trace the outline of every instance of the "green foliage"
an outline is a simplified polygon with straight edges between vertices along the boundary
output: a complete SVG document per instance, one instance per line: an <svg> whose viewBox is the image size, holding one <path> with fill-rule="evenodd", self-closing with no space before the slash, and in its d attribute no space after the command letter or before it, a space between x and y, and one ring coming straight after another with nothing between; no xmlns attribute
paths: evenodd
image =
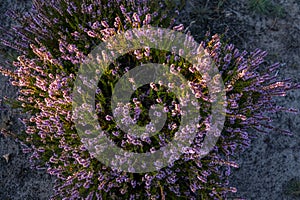
<svg viewBox="0 0 300 200"><path fill-rule="evenodd" d="M296 197L300 197L300 178L293 178L287 182L283 189L285 194L288 195Z"/></svg>
<svg viewBox="0 0 300 200"><path fill-rule="evenodd" d="M270 0L249 0L249 5L250 9L251 9L256 12L260 14L273 16L278 17L284 17L285 13L285 11L283 7L279 5L274 3Z"/></svg>

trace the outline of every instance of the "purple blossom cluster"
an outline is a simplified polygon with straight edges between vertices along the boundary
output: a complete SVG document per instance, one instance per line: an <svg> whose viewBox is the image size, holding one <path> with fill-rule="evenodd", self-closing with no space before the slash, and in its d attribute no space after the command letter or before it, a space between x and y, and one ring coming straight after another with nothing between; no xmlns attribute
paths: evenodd
<svg viewBox="0 0 300 200"><path fill-rule="evenodd" d="M230 186L228 180L232 167L237 168L238 164L233 161L233 156L250 145L251 139L249 128L261 132L277 129L270 125L271 120L266 113L280 111L297 112L292 109L287 109L277 106L273 100L273 96L284 96L288 90L300 88L298 84L294 84L289 80L279 81L274 71L281 66L277 63L260 72L259 67L263 64L266 52L259 50L249 53L245 51L241 52L231 44L223 44L218 35L214 35L211 40L203 41L200 46L207 52L218 68L225 85L227 101L225 126L216 145L208 155L200 159L202 143L210 126L210 97L206 84L199 71L200 66L192 66L184 61L179 54L160 52L149 48L141 49L129 53L126 58L121 58L110 68L96 92L96 102L95 109L98 114L100 124L109 138L121 147L129 151L144 152L152 152L167 145L178 129L185 104L190 101L189 97L182 97L179 104L175 97L165 96L174 85L170 82L165 88L162 82L152 83L141 92L136 94L131 103L119 106L113 111L108 109L109 86L135 65L147 61L160 62L170 67L170 73L175 74L182 73L188 80L188 86L199 101L191 103L199 106L203 118L193 124L182 129L182 134L188 137L193 131L197 133L190 147L182 149L183 153L178 160L161 169L162 163L156 161L158 171L140 174L114 170L97 160L94 153L89 151L77 134L72 118L83 117L80 112L72 114L72 89L78 68L94 46L123 31L133 28L156 26L172 27L176 31L184 31L183 25L174 26L174 20L165 13L158 12L164 8L164 2L108 0L90 0L83 2L77 0L41 1L33 0L33 10L21 18L14 13L10 13L22 26L14 28L14 33L20 38L14 42L2 41L6 45L18 50L22 54L12 64L15 70L10 71L0 67L0 73L11 77L11 84L19 88L18 99L22 108L30 114L29 118L20 119L25 125L25 139L20 140L24 147L23 152L31 154L32 165L37 169L46 168L48 173L58 178L53 199L174 199L180 198L197 199L225 199L228 192L236 192L236 188ZM116 126L113 114L119 115L122 124L126 127L149 120L144 111L150 109L150 104L161 104L162 110L154 110L153 115L159 118L167 115L167 121L161 134L151 137L150 135L157 131L153 121L145 126L145 131L141 138L137 138ZM87 130L85 135L93 135L92 131ZM90 140L91 145L97 144L97 136L94 142ZM82 105L88 108L93 109L92 105ZM130 82L134 85L134 80L130 78ZM286 135L290 132L282 130ZM78 87L78 93L83 92ZM98 146L99 151L104 147ZM86 80L87 85L92 83ZM127 162L120 159L119 162Z"/></svg>
<svg viewBox="0 0 300 200"><path fill-rule="evenodd" d="M279 81L275 70L281 67L281 63L276 63L269 66L262 70L267 52L257 49L253 52L249 53L245 51L241 52L235 48L233 44L222 44L218 35L214 35L212 40L208 43L207 48L209 51L217 66L220 66L220 70L224 81L228 105L226 113L227 119L224 130L225 134L220 137L220 143L222 140L222 150L228 155L233 155L236 149L242 150L250 145L250 138L248 131L253 128L256 132L267 133L271 131L279 131L285 134L291 134L289 131L280 129L271 125L272 120L269 116L269 113L274 113L280 111L295 113L299 111L292 108L285 108L278 106L273 98L277 96L285 96L289 90L295 89L299 89L299 84L292 83L290 79ZM237 139L235 143L225 141L232 137Z"/></svg>

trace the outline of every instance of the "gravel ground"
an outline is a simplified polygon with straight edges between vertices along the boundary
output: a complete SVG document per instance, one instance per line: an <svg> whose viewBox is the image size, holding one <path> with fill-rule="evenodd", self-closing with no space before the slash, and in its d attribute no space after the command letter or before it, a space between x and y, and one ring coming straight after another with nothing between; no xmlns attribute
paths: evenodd
<svg viewBox="0 0 300 200"><path fill-rule="evenodd" d="M268 59L270 63L279 61L285 65L278 72L278 78L291 78L296 82L300 82L300 0L269 0L284 10L282 17L278 13L260 14L250 9L248 4L250 0L221 0L217 1L201 0L188 0L179 20L187 26L198 41L208 29L213 33L223 33L227 30L226 36L240 49L253 50L257 48L269 51ZM300 197L287 194L286 190L300 191L300 187L293 189L296 185L290 180L300 180L300 116L284 113L275 113L273 117L275 126L289 130L293 132L294 136L287 136L277 132L266 134L253 133L257 136L248 150L240 154L237 158L240 168L233 171L230 183L237 188L238 192L232 195L231 199L243 198L248 199L268 199L272 200L291 199L300 199ZM41 171L32 170L28 161L28 157L21 152L19 144L11 137L0 135L0 199L6 200L13 199L49 199L53 188L54 178ZM5 128L15 134L23 128L18 121L19 114L13 112L1 102L5 96L16 98L16 90L8 84L8 77L0 76L0 129ZM29 8L31 2L27 0L1 0L0 9L2 14L9 9L18 9L25 10ZM300 91L292 91L286 97L276 99L279 105L291 107L300 109L299 101ZM5 48L0 46L0 64L12 52ZM14 23L3 15L0 15L0 22L7 27ZM223 9L216 9L217 4L224 2ZM9 155L8 163L2 155Z"/></svg>
<svg viewBox="0 0 300 200"><path fill-rule="evenodd" d="M0 200L35 200L40 199L42 200L49 199L52 193L52 189L54 184L54 178L49 175L44 171L38 171L30 168L29 160L29 156L23 154L21 150L21 146L15 141L14 136L6 136L0 133ZM3 103L6 96L10 98L16 98L17 94L17 90L12 86L9 83L8 77L0 75L0 130L5 128L14 135L18 133L23 128L21 123L18 121L19 113L12 110ZM31 5L31 1L25 0L0 0L0 8L2 15L0 15L0 19L1 25L3 25L7 28L11 27L15 22L11 20L3 14L9 9L17 9L21 11L25 11L29 9ZM15 54L13 51L0 45L0 64L2 67L5 63L2 61ZM8 160L4 159L7 155Z"/></svg>

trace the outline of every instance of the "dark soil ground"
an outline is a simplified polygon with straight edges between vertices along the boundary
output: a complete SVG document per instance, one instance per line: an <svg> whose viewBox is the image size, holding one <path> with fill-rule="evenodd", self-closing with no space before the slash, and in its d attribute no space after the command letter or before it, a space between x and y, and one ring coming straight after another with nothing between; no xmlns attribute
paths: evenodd
<svg viewBox="0 0 300 200"><path fill-rule="evenodd" d="M278 79L292 78L296 82L300 82L300 0L294 0L210 0L188 0L184 8L181 12L179 21L188 27L195 39L199 42L208 30L213 34L220 34L224 33L227 39L241 49L249 51L259 48L268 52L267 63L282 62L282 67L278 72ZM252 146L246 151L237 156L237 160L240 165L239 169L234 170L231 179L231 185L237 187L238 191L228 199L268 199L272 200L291 199L300 199L296 194L300 194L300 119L299 115L283 113L275 113L273 117L275 126L289 130L293 132L294 136L286 136L279 132L272 132L268 134L252 133L258 137L252 142ZM6 200L13 199L49 199L53 187L54 179L44 172L30 169L28 157L21 152L20 146L13 137L0 134L0 199ZM16 90L9 85L8 78L0 75L0 129L4 128L16 135L22 127L18 120L19 114L14 112L1 102L5 96L16 98ZM13 22L3 15L7 9L29 9L31 1L26 0L0 0L0 22L9 28ZM300 109L300 91L291 91L287 96L276 99L279 105ZM251 2L270 2L261 12L259 7L251 7ZM10 51L6 48L0 47L0 60L2 61L7 58ZM8 162L1 156L9 155Z"/></svg>

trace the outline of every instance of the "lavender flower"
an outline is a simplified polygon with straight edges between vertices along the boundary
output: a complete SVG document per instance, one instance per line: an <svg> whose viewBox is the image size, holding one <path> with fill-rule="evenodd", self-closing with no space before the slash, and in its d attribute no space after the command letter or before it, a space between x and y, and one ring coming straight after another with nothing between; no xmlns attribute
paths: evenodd
<svg viewBox="0 0 300 200"><path fill-rule="evenodd" d="M257 50L251 53L241 52L231 44L223 44L218 35L213 35L211 41L202 42L200 47L208 53L218 68L225 83L227 102L225 127L216 146L204 159L199 159L202 150L201 146L210 126L209 120L210 100L205 82L199 73L200 69L209 66L205 62L200 66L191 66L181 58L186 51L174 48L174 52L159 52L148 47L128 53L127 57L117 60L114 65L98 84L96 95L96 108L99 122L104 134L125 150L143 153L148 152L152 153L168 144L172 139L180 124L180 118L183 114L183 109L190 100L188 96L179 101L169 93L169 88L175 88L174 83L151 83L141 92L138 87L132 102L126 105L120 105L114 110L114 114L121 116L121 120L126 126L135 125L145 126L145 130L139 138L125 132L116 125L112 111L108 108L111 85L115 84L117 78L124 74L136 65L150 61L159 61L170 67L170 72L175 75L180 73L189 78L188 85L198 101L190 103L202 108L201 113L203 117L192 126L184 127L180 133L183 137L189 137L191 133L197 133L191 148L182 149L184 152L178 160L161 169L162 161L154 162L158 170L152 173L136 174L114 170L99 162L95 157L95 152L89 152L76 133L73 119L86 117L79 111L71 113L72 101L72 89L79 63L83 62L94 46L116 34L134 27L163 25L177 31L184 31L184 25L173 26L174 20L165 13L158 11L152 1L94 1L90 0L83 2L73 0L49 1L34 1L34 10L20 19L21 25L13 29L18 38L15 42L2 41L4 45L17 49L21 55L12 63L13 71L0 68L0 72L11 78L11 84L19 88L18 100L26 112L31 115L29 119L21 119L26 127L23 152L31 154L31 162L38 161L42 165L47 166L47 172L59 179L54 189L55 193L52 199L104 199L115 196L125 199L136 199L179 198L183 196L195 200L200 194L203 199L225 198L228 192L236 192L236 188L230 187L227 180L231 172L230 167L238 168L232 156L250 146L250 135L247 131L250 127L262 132L266 129L275 130L276 128L269 125L271 120L265 113L280 111L294 112L297 110L275 106L272 96L284 96L288 90L300 88L298 84L294 84L287 80L277 80L274 71L281 65L273 64L265 73L257 70L266 55L265 51ZM155 102L163 106L163 113L155 111L154 115L158 117L167 113L167 120L159 135L150 137L151 133L158 131L152 123L142 124L148 121L147 111ZM97 144L99 138L81 138L101 153L107 147ZM130 171L135 171L126 158L117 157L118 163L127 164ZM94 131L86 130L87 135L93 135ZM93 83L83 79L86 86ZM164 3L159 1L158 5L164 8ZM79 93L85 88L78 88Z"/></svg>

